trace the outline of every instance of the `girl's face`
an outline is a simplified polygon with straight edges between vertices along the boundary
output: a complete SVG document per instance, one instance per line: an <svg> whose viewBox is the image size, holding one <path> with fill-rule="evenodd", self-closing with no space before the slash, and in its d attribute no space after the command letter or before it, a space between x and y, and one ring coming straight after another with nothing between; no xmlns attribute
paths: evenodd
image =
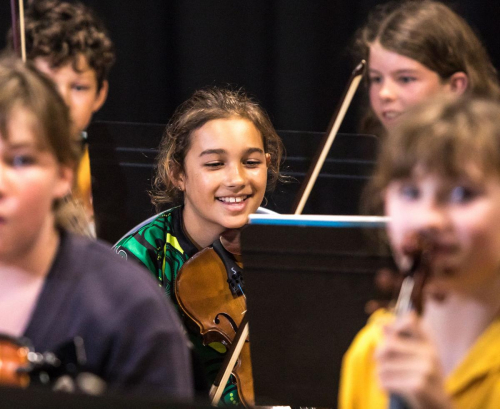
<svg viewBox="0 0 500 409"><path fill-rule="evenodd" d="M8 127L9 135L8 139L0 138L0 263L11 264L28 257L41 248L56 232L54 224L53 204L55 199L63 198L70 190L73 174L70 168L60 165L50 151L41 149L33 132L33 116L27 111L21 108L14 109Z"/></svg>
<svg viewBox="0 0 500 409"><path fill-rule="evenodd" d="M262 135L252 123L244 118L212 119L192 134L190 148L184 160L184 172L178 176L177 184L184 192L184 221L187 232L197 244L204 247L210 244L225 230L239 228L246 224L250 213L254 213L262 202L265 192L267 180L267 169L270 158L264 151Z"/></svg>
<svg viewBox="0 0 500 409"><path fill-rule="evenodd" d="M373 110L384 127L388 130L393 126L404 112L416 104L439 92L447 92L450 88L448 83L442 81L439 75L417 61L385 49L377 42L370 47L369 61L370 101Z"/></svg>
<svg viewBox="0 0 500 409"><path fill-rule="evenodd" d="M391 244L397 260L402 261L405 256L405 249L416 235L424 235L430 242L428 253L426 257L430 264L431 279L430 283L445 291L452 289L469 294L479 294L500 279L500 178L496 176L485 177L475 166L469 166L468 177L455 180L447 180L438 175L417 171L408 179L392 181L385 192L386 214L391 217L388 229Z"/></svg>

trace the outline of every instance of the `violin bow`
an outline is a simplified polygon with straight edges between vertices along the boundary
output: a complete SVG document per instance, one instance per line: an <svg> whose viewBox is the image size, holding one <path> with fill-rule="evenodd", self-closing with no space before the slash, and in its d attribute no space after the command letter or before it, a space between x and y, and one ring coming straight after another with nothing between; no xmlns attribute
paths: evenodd
<svg viewBox="0 0 500 409"><path fill-rule="evenodd" d="M347 111L362 78L366 67L366 61L363 59L353 71L349 82L342 97L341 102L329 125L328 130L319 147L316 156L302 185L293 208L292 214L301 214L309 195L322 167ZM209 394L212 406L217 406L221 396L246 340L249 332L247 315L245 314L228 353L227 353L221 368L225 370L220 370L210 390Z"/></svg>
<svg viewBox="0 0 500 409"><path fill-rule="evenodd" d="M16 54L21 58L23 62L26 62L26 41L25 32L24 9L24 0L10 0L11 10L12 31L13 43L13 47Z"/></svg>
<svg viewBox="0 0 500 409"><path fill-rule="evenodd" d="M225 370L220 370L210 390L209 395L212 406L217 406L220 400L222 394L236 363L237 360L249 334L248 318L246 313L242 320L229 351L226 355L221 367Z"/></svg>
<svg viewBox="0 0 500 409"><path fill-rule="evenodd" d="M351 102L361 81L366 68L366 61L362 60L353 71L342 96L341 101L336 111L331 120L327 131L321 142L314 159L296 197L295 202L292 207L291 213L296 215L301 214L309 197L321 169L324 163Z"/></svg>

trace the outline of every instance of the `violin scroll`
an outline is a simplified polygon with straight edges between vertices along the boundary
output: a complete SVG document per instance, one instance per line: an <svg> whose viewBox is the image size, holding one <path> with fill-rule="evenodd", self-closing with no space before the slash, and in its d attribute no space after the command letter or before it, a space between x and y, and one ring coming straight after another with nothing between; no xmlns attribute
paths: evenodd
<svg viewBox="0 0 500 409"><path fill-rule="evenodd" d="M430 259L434 242L431 235L422 233L410 235L406 240L403 246L403 251L406 261L406 265L402 272L405 277L402 284L400 293L396 307L396 315L400 315L412 309L416 311L419 316L423 311L423 291L430 272Z"/></svg>

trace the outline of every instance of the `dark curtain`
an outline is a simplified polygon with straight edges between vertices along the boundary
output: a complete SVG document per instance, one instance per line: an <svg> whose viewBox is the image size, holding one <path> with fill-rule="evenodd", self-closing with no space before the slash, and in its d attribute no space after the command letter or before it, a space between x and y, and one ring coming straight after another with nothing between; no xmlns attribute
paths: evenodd
<svg viewBox="0 0 500 409"><path fill-rule="evenodd" d="M243 87L257 98L269 112L276 128L321 131L325 130L355 62L350 53L350 46L356 29L363 24L368 11L380 1L370 0L133 0L83 0L104 20L116 45L118 60L110 75L110 94L107 102L95 118L105 120L165 123L177 105L187 98L195 89L208 85L230 84L237 87ZM496 66L500 66L500 39L497 18L500 14L499 2L485 0L462 0L451 4L476 30L486 45ZM355 100L342 128L345 133L355 131L359 109L363 99L359 97ZM3 0L0 6L0 31L5 33L10 25L9 1Z"/></svg>

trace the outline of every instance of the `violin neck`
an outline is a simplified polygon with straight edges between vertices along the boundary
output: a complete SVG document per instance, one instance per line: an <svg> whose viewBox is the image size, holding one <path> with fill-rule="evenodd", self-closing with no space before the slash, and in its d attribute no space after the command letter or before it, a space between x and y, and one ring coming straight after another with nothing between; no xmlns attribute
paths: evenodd
<svg viewBox="0 0 500 409"><path fill-rule="evenodd" d="M415 285L415 281L413 276L407 276L403 281L401 288L395 308L395 313L398 317L403 315L407 313L413 309L412 295Z"/></svg>

